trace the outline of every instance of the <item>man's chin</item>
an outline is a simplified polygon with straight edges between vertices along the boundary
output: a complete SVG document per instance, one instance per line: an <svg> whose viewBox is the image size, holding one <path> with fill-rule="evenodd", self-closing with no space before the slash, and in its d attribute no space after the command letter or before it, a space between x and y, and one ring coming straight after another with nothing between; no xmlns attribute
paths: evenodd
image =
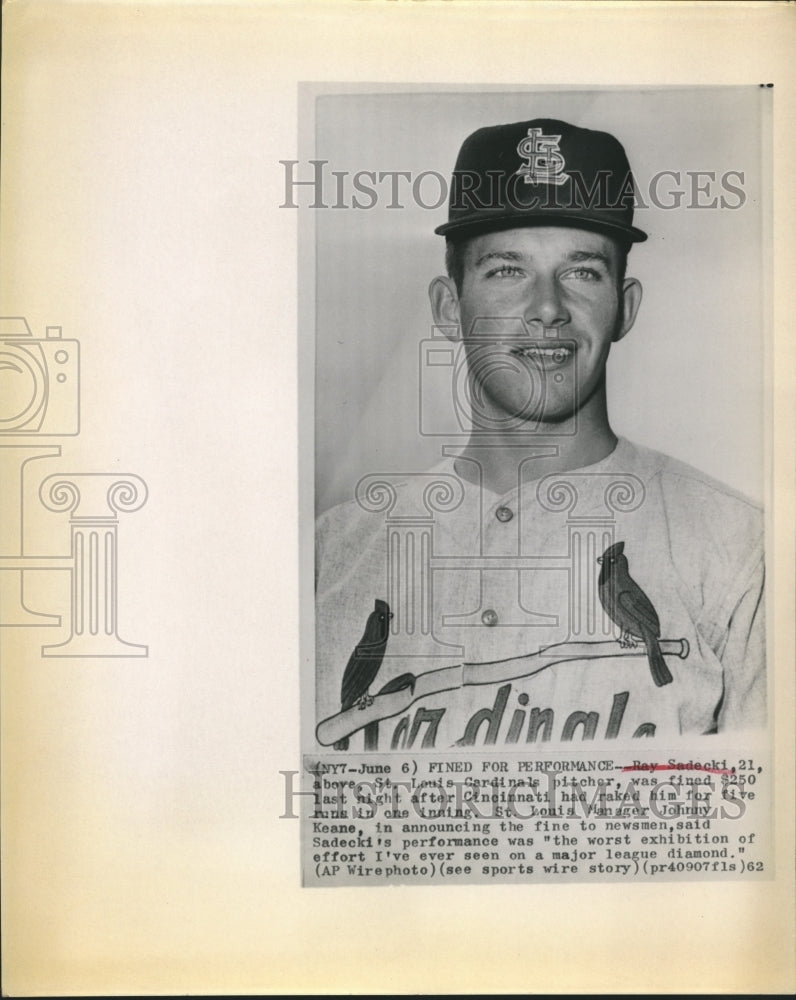
<svg viewBox="0 0 796 1000"><path fill-rule="evenodd" d="M494 426L500 425L503 430L517 429L524 432L533 431L544 433L544 427L549 428L550 432L561 433L563 425L574 423L579 409L574 400L575 391L548 391L542 399L530 400L505 400L499 411L499 416L494 422Z"/></svg>
<svg viewBox="0 0 796 1000"><path fill-rule="evenodd" d="M491 434L504 435L514 434L557 435L564 433L573 433L578 413L570 408L544 408L541 412L537 409L533 411L520 411L512 414L507 413L500 417L486 420L473 419L473 430L483 436Z"/></svg>

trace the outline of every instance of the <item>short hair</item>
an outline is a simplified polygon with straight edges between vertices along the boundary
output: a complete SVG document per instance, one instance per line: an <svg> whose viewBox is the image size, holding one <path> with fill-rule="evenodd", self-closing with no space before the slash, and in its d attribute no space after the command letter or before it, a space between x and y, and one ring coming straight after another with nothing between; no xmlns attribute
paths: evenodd
<svg viewBox="0 0 796 1000"><path fill-rule="evenodd" d="M461 294L464 276L466 252L470 237L456 238L446 236L445 266L447 274L455 283L457 294ZM621 289L625 279L627 264L627 257L632 244L611 238L617 250L618 262L617 285Z"/></svg>

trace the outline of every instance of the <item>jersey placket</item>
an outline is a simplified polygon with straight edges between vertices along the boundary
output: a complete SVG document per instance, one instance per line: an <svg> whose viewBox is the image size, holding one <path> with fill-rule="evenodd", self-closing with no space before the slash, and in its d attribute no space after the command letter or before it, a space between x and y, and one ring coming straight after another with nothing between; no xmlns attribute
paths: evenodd
<svg viewBox="0 0 796 1000"><path fill-rule="evenodd" d="M468 541L467 550L463 551L460 538L456 562L461 572L450 574L477 584L477 589L471 586L466 588L472 599L466 605L460 604L458 613L443 615L444 626L456 627L466 645L468 658L472 660L487 660L515 654L522 627L546 623L546 617L527 612L520 603L520 574L524 564L521 558L520 531L520 492L516 489L500 497L487 490L479 491L478 512L475 531Z"/></svg>

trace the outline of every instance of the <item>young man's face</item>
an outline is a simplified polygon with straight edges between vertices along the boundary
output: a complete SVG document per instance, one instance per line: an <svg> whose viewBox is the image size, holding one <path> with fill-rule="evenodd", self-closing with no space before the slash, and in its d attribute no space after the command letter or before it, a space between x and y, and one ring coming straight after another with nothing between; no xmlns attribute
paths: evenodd
<svg viewBox="0 0 796 1000"><path fill-rule="evenodd" d="M604 389L604 370L611 344L631 328L640 300L640 285L632 278L619 285L620 253L611 238L590 231L553 226L517 228L472 237L465 248L463 280L459 293L450 279L437 278L430 288L436 323L456 322L460 329L469 366L475 423L483 429L518 428L528 421L561 425Z"/></svg>

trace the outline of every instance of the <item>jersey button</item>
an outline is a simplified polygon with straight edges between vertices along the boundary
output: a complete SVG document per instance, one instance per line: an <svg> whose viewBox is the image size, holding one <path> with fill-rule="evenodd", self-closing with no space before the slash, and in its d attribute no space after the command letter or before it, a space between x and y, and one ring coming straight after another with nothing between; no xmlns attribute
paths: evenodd
<svg viewBox="0 0 796 1000"><path fill-rule="evenodd" d="M509 521L514 517L513 512L510 508L503 506L497 508L496 512L496 516L499 521L504 523Z"/></svg>
<svg viewBox="0 0 796 1000"><path fill-rule="evenodd" d="M495 610L491 609L483 611L481 618L483 624L487 626L495 626L498 622L498 616Z"/></svg>

